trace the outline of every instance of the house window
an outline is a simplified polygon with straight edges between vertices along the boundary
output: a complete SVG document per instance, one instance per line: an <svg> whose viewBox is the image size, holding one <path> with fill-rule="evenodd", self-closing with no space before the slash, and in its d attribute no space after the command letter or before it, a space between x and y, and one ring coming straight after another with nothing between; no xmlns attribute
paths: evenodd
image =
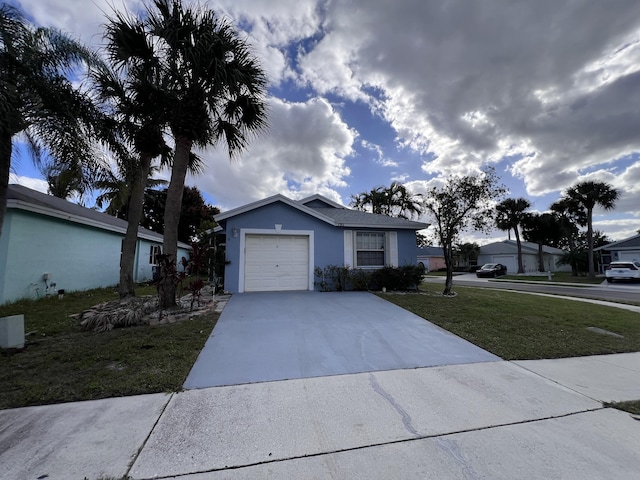
<svg viewBox="0 0 640 480"><path fill-rule="evenodd" d="M161 246L157 245L152 245L150 246L150 250L149 263L152 265L158 265L157 256L161 254Z"/></svg>
<svg viewBox="0 0 640 480"><path fill-rule="evenodd" d="M356 232L356 267L383 267L385 264L385 233L367 232Z"/></svg>

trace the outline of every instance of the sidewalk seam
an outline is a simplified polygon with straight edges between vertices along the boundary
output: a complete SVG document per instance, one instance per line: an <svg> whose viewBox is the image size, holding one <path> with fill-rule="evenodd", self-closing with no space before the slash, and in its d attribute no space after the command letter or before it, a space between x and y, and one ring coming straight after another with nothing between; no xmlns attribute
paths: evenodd
<svg viewBox="0 0 640 480"><path fill-rule="evenodd" d="M571 412L565 414L501 424L491 425L487 426L444 433L418 436L411 438L407 438L352 447L303 455L299 455L283 458L263 461L240 465L220 467L197 471L138 479L139 480L164 480L208 473L218 472L230 470L234 470L295 460L318 457L340 453L362 450L370 448L411 442L415 441L432 439L446 437L459 434L476 432L498 428L563 418L607 409L605 406L595 408Z"/></svg>
<svg viewBox="0 0 640 480"><path fill-rule="evenodd" d="M160 420L164 414L169 404L176 392L171 392L168 399L157 418L149 432L135 454L133 456L127 467L125 474L123 478L131 478L129 475L135 463L139 457L142 451L148 442L150 438L157 426Z"/></svg>

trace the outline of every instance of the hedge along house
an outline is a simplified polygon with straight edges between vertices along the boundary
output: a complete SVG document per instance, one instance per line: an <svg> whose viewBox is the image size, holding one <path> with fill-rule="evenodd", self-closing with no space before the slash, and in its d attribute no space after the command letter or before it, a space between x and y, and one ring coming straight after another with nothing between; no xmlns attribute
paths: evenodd
<svg viewBox="0 0 640 480"><path fill-rule="evenodd" d="M119 267L122 242L127 226L127 221L18 185L9 185L7 208L0 243L0 304L25 298L35 298L57 294L58 290L75 291L117 285L119 281ZM134 281L141 282L152 279L153 267L157 264L155 256L161 252L163 235L141 228L138 234L134 273ZM188 245L181 243L179 247L179 256L189 257Z"/></svg>
<svg viewBox="0 0 640 480"><path fill-rule="evenodd" d="M369 269L416 264L416 231L429 226L424 223L349 209L320 195L316 195L296 201L279 194L214 216L219 229L224 231L226 248L225 290L235 293L263 291L314 290L314 269L332 265Z"/></svg>

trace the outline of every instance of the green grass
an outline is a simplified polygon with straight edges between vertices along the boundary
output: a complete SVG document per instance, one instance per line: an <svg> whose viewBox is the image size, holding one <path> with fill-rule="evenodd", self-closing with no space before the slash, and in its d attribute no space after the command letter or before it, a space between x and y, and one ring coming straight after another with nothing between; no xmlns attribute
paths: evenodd
<svg viewBox="0 0 640 480"><path fill-rule="evenodd" d="M584 276L572 276L571 272L554 272L552 276L551 282L558 283L569 283L592 284L601 284L605 279L602 277L591 278ZM531 282L540 282L542 281L549 282L548 275L505 275L498 278L502 280L517 280Z"/></svg>
<svg viewBox="0 0 640 480"><path fill-rule="evenodd" d="M431 295L408 294L404 295L384 294L380 296L505 359L542 359L640 351L640 313L588 303L512 292L475 288L456 287L457 297L443 297L438 294L441 288L424 287ZM586 327L596 327L622 335L623 339L587 331Z"/></svg>
<svg viewBox="0 0 640 480"><path fill-rule="evenodd" d="M614 408L631 413L635 415L640 415L640 400L636 400L634 401L612 402L607 402L603 405L606 407L610 407Z"/></svg>
<svg viewBox="0 0 640 480"><path fill-rule="evenodd" d="M35 301L23 301L0 307L0 316L25 313L25 331L29 332L24 350L20 352L0 352L0 408L7 408L148 393L179 390L216 322L219 315L212 313L174 324L125 328L103 333L84 332L69 316L96 304L117 298L117 292L113 288L66 294L64 299L48 298ZM153 289L137 289L138 294L152 293Z"/></svg>

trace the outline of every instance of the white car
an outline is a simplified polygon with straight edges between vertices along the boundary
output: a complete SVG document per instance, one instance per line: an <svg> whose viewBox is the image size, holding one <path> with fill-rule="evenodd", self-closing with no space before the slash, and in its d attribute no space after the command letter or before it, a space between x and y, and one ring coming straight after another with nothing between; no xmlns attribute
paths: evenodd
<svg viewBox="0 0 640 480"><path fill-rule="evenodd" d="M605 270L606 281L610 283L616 280L640 280L640 262L634 260L632 261L617 261L611 262L609 266Z"/></svg>

